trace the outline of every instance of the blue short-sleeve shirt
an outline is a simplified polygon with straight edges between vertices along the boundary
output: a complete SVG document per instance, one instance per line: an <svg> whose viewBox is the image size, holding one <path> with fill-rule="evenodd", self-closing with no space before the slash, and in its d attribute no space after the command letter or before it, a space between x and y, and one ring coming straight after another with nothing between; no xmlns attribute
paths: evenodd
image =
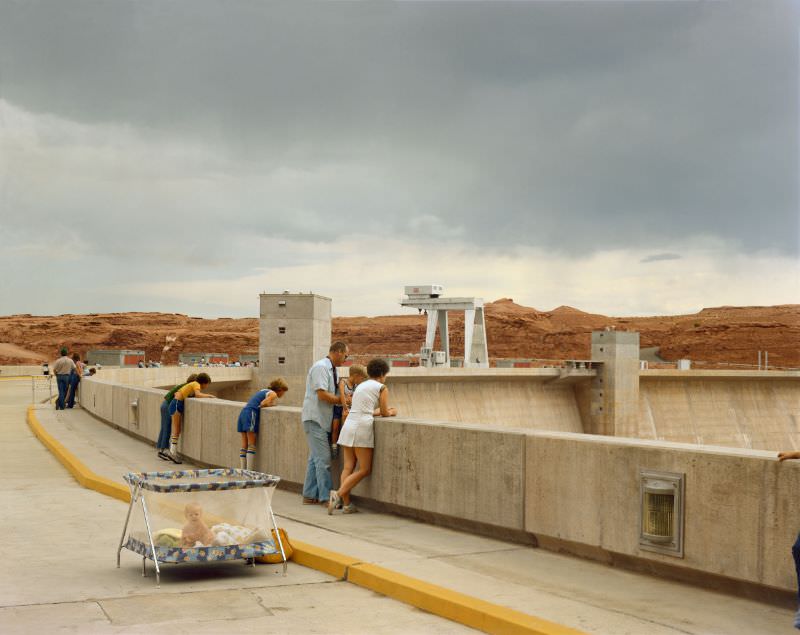
<svg viewBox="0 0 800 635"><path fill-rule="evenodd" d="M318 399L317 390L321 389L334 394L337 392L333 374L333 365L330 358L326 357L313 364L307 375L306 389L302 411L302 421L315 421L326 431L330 431L333 417L333 405Z"/></svg>
<svg viewBox="0 0 800 635"><path fill-rule="evenodd" d="M249 408L258 410L262 401L264 400L271 391L268 389L262 389L253 395L246 404L244 408Z"/></svg>

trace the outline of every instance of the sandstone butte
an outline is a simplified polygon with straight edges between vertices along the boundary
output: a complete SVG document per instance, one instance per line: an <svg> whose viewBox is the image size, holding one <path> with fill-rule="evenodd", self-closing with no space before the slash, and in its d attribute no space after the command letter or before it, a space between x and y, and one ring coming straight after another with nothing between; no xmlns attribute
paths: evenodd
<svg viewBox="0 0 800 635"><path fill-rule="evenodd" d="M653 354L668 362L684 358L692 359L695 368L755 367L759 350L769 351L770 368L800 368L800 305L706 308L695 314L651 317L607 317L564 306L546 312L522 306L507 298L486 304L486 322L490 359L517 358L546 360L589 359L591 331L608 327L639 332L645 357L657 361ZM177 314L131 312L103 314L68 314L56 316L15 315L0 317L0 365L38 363L55 358L57 349L63 345L85 357L89 349L144 349L147 358L174 365L180 352L227 352L233 360L242 354L257 354L259 331L257 318L228 318L206 319ZM399 355L417 353L424 339L426 317L410 312L404 315L375 317L334 317L332 338L346 340L358 361L373 355ZM463 355L463 314L450 313L451 352L455 356ZM168 340L175 338L168 350L163 350Z"/></svg>

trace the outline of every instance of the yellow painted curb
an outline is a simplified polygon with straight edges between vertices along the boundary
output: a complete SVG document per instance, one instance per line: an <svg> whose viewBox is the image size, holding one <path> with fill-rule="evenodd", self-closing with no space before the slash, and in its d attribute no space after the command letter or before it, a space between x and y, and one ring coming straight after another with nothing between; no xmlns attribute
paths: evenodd
<svg viewBox="0 0 800 635"><path fill-rule="evenodd" d="M347 580L353 583L448 619L485 632L514 635L579 635L580 631L460 593L368 563L361 563L349 567Z"/></svg>
<svg viewBox="0 0 800 635"><path fill-rule="evenodd" d="M457 592L371 564L363 562L355 558L292 539L294 553L291 559L298 564L314 569L411 605L431 613L485 632L506 635L583 635L580 631ZM37 419L34 404L27 409L27 422L34 434L55 456L82 486L125 502L130 502L130 490L121 484L95 474L48 433Z"/></svg>
<svg viewBox="0 0 800 635"><path fill-rule="evenodd" d="M362 561L355 558L292 539L290 539L292 545L294 549L292 560L297 563L323 572L335 577L343 580L347 579L347 574L348 568Z"/></svg>
<svg viewBox="0 0 800 635"><path fill-rule="evenodd" d="M44 429L38 420L35 413L35 408L32 404L27 410L27 422L34 434L56 457L76 479L80 485L106 495L130 503L130 493L128 488L107 478L99 476L87 468L81 461L65 448L48 433Z"/></svg>

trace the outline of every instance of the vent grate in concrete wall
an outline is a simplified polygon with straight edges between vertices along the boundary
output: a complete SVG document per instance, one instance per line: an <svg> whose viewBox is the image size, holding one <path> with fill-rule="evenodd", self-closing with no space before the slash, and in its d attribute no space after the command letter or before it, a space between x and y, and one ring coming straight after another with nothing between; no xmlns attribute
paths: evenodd
<svg viewBox="0 0 800 635"><path fill-rule="evenodd" d="M639 545L641 549L683 557L684 495L684 475L677 473L640 470L640 526Z"/></svg>

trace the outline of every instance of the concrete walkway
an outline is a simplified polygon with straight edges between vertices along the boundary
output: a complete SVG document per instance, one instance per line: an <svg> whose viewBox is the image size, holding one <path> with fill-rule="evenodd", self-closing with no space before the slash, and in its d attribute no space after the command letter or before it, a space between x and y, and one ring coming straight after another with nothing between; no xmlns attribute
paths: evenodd
<svg viewBox="0 0 800 635"><path fill-rule="evenodd" d="M3 572L0 576L0 633L227 633L387 633L408 632L463 633L475 631L291 562L287 577L281 575L281 566L260 565L254 569L237 562L200 566L164 566L161 588L156 589L154 576L141 577L141 558L123 550L122 568L116 569L116 550L128 505L81 487L34 436L25 423L26 404L30 401L30 385L0 382L0 505L0 556ZM80 410L57 412L48 407L40 409L41 420L60 435L60 439L98 472L106 468L115 479L128 468L145 469L166 467L144 445L111 430Z"/></svg>
<svg viewBox="0 0 800 635"><path fill-rule="evenodd" d="M238 563L163 568L161 589L156 591L153 577L140 577L140 558L123 550L122 569L116 570L114 557L126 510L124 503L81 488L32 435L25 423L25 407L31 392L8 382L0 384L0 431L5 442L0 450L1 500L6 511L0 519L5 540L0 549L9 573L1 578L0 632L14 632L70 630L74 632L296 632L464 632L468 629L293 563L285 579L277 566L245 567ZM467 594L590 633L648 634L703 633L792 633L792 611L624 571L570 557L436 527L390 515L367 512L329 517L323 508L303 506L298 495L278 491L272 505L290 537ZM50 407L40 407L36 415L46 430L96 473L120 482L123 472L169 468L155 456L155 449L107 426L78 409L57 413ZM48 545L48 556L42 557L42 543Z"/></svg>

